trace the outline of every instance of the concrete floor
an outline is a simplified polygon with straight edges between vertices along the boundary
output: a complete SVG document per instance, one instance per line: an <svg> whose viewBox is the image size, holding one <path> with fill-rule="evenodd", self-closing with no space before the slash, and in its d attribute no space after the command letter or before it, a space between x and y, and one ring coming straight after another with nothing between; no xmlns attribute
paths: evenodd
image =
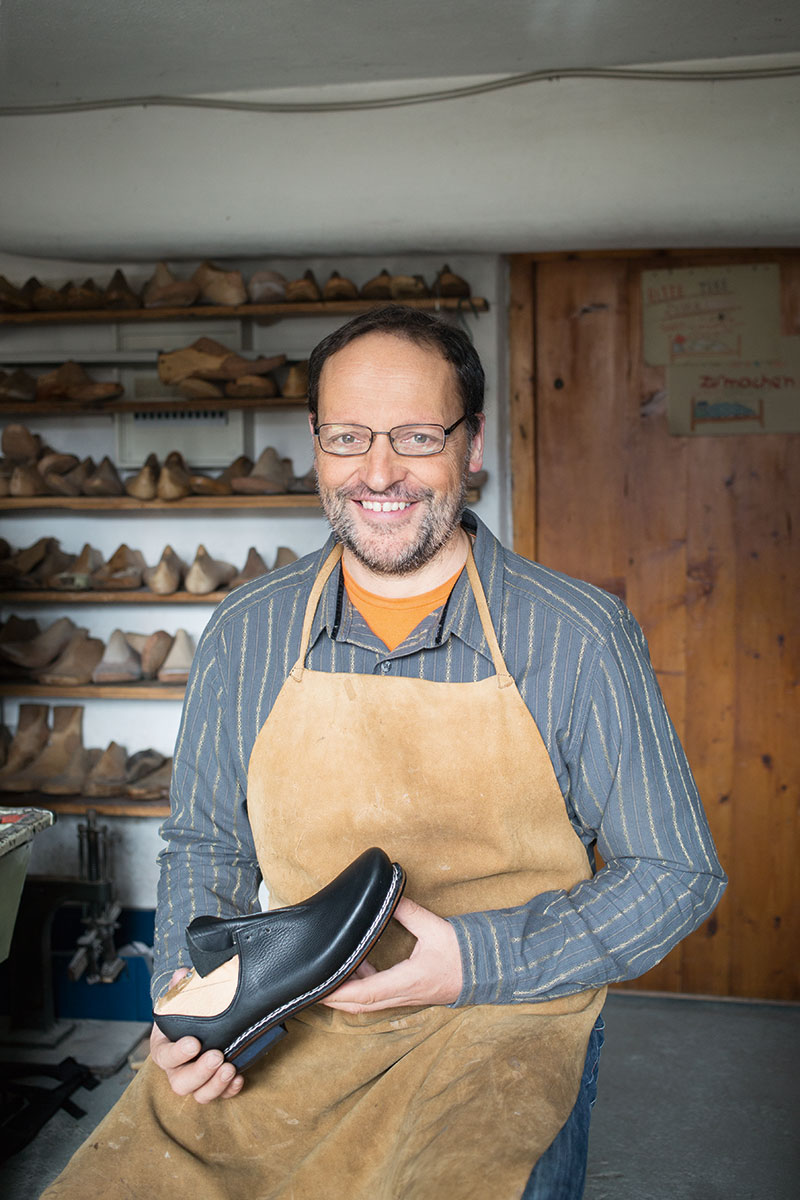
<svg viewBox="0 0 800 1200"><path fill-rule="evenodd" d="M796 1093L800 1061L800 1007L640 996L628 992L610 995L605 1011L607 1029L599 1076L598 1098L593 1117L585 1200L796 1200L800 1186L800 1107Z"/></svg>
<svg viewBox="0 0 800 1200"><path fill-rule="evenodd" d="M598 1101L594 1112L585 1200L796 1200L800 1175L800 1149L797 1084L800 1067L800 1007L644 996L617 992L609 997L605 1011L607 1030L601 1065ZM133 1074L126 1066L91 1092L78 1091L73 1098L88 1114L78 1121L59 1111L31 1144L0 1169L0 1192L6 1200L35 1200L122 1092ZM503 1200L487 1192L487 1200Z"/></svg>

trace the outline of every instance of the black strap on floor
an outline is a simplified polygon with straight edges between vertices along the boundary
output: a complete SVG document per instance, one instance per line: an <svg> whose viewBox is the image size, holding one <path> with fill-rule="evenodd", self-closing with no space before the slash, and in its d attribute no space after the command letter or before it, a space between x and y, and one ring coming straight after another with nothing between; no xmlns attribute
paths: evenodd
<svg viewBox="0 0 800 1200"><path fill-rule="evenodd" d="M68 1057L57 1064L43 1064L27 1062L0 1062L0 1162L4 1162L30 1143L39 1131L61 1107L75 1119L85 1116L85 1112L69 1097L80 1087L90 1090L98 1086L99 1080L92 1075L89 1068ZM42 1078L52 1078L58 1081L55 1088L23 1081Z"/></svg>

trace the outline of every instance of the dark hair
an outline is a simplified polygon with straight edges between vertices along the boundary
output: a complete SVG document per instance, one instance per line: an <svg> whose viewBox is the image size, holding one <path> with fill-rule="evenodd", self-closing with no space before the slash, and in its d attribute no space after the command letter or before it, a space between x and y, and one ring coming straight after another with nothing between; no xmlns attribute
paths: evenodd
<svg viewBox="0 0 800 1200"><path fill-rule="evenodd" d="M475 434L478 430L477 415L483 412L485 375L479 357L466 333L424 311L400 305L389 305L360 314L324 338L312 351L309 361L307 399L310 412L316 417L318 410L320 377L326 360L358 338L373 333L385 333L437 351L453 366L470 433Z"/></svg>

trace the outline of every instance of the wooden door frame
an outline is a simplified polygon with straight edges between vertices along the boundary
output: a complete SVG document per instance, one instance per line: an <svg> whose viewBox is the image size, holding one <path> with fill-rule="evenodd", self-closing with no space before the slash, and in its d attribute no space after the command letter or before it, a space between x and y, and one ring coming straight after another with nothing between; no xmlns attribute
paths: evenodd
<svg viewBox="0 0 800 1200"><path fill-rule="evenodd" d="M536 558L536 444L535 281L536 256L532 254L517 254L510 257L509 314L509 406L511 497L513 548L518 553L530 559Z"/></svg>

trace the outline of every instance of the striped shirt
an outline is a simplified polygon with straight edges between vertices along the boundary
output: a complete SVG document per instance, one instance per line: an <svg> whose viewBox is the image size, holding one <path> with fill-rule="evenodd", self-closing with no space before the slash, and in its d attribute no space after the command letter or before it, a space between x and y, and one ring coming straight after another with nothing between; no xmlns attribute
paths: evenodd
<svg viewBox="0 0 800 1200"><path fill-rule="evenodd" d="M546 745L571 823L593 863L595 843L607 865L569 891L549 891L516 908L451 917L461 950L464 982L457 1004L510 1003L550 998L642 975L711 913L726 885L691 772L665 708L640 627L623 604L608 593L538 565L504 548L469 510L463 524L475 534L474 555L506 663ZM332 537L323 549L238 589L217 608L199 643L188 685L174 757L170 816L162 826L153 995L161 993L177 966L189 965L183 930L196 914L231 916L256 910L261 876L246 811L247 767L253 745L299 652L302 621L312 584L333 543ZM371 631L347 597L338 565L324 587L312 627L306 666L320 671L400 675L440 682L475 682L495 673L466 572L462 572L445 605L428 616L392 653Z"/></svg>

